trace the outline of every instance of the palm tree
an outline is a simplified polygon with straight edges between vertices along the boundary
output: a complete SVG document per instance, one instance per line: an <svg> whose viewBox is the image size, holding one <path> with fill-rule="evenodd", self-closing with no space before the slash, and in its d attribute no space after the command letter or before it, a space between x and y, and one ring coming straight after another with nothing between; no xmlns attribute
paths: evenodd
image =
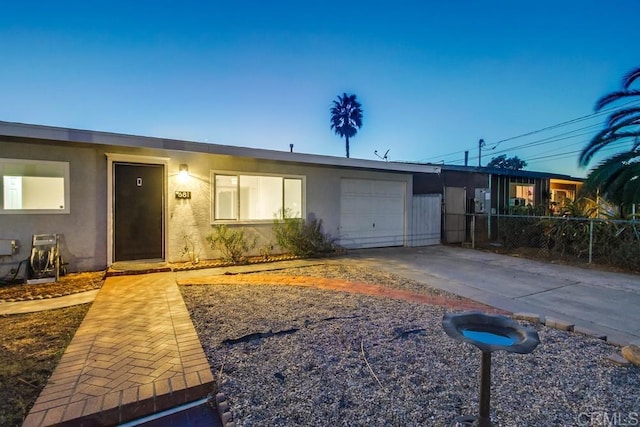
<svg viewBox="0 0 640 427"><path fill-rule="evenodd" d="M631 144L629 150L614 155L606 159L596 166L589 174L583 186L583 191L589 194L595 194L599 188L604 197L615 203L622 205L632 205L640 202L640 106L634 106L635 102L640 101L640 90L631 88L635 81L640 78L640 66L625 75L622 82L622 90L616 91L602 97L596 102L595 111L597 112L614 103L625 101L617 110L610 114L604 128L597 134L593 138L581 152L579 162L582 167L587 166L597 152L605 147L627 142ZM623 108L629 104L633 106Z"/></svg>
<svg viewBox="0 0 640 427"><path fill-rule="evenodd" d="M331 129L337 134L345 138L346 144L346 157L349 158L349 139L355 136L358 130L362 125L362 109L361 105L356 99L356 94L348 95L343 92L343 96L339 96L333 102L333 106L330 110L331 118Z"/></svg>

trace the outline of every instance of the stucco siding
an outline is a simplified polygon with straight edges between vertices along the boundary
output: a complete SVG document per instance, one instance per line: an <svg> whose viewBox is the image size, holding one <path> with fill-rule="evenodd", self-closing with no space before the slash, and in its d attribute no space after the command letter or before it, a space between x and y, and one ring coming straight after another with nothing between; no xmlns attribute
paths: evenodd
<svg viewBox="0 0 640 427"><path fill-rule="evenodd" d="M19 241L20 247L17 253L10 257L0 257L0 274L6 274L11 268L15 268L20 261L27 259L30 255L32 234L46 234L55 233L60 235L60 247L62 256L70 271L102 270L106 264L106 163L95 148L75 146L60 146L49 144L36 144L0 141L0 158L39 160L62 161L70 163L70 214L0 214L0 239L15 239Z"/></svg>
<svg viewBox="0 0 640 427"><path fill-rule="evenodd" d="M220 253L210 248L205 238L214 232L215 224L211 224L211 211L212 207L210 175L211 171L243 173L303 176L306 184L305 199L305 219L322 219L324 232L338 238L340 231L340 179L346 177L369 179L383 179L401 181L411 184L410 174L368 171L305 165L218 155L197 155L186 153L177 153L170 159L169 174L169 237L168 260L173 262L190 260L188 254L184 254L185 243L192 246L200 259L211 259L220 257ZM283 252L275 243L271 223L221 222L231 227L242 227L250 240L257 236L257 244L251 254L258 255L266 246L273 246L273 253ZM178 173L180 163L188 164L190 177L187 182L179 182ZM191 199L176 199L174 195L177 190L191 192ZM185 242L184 235L189 239Z"/></svg>
<svg viewBox="0 0 640 427"><path fill-rule="evenodd" d="M108 164L107 153L132 156L143 164L146 157L169 158L166 168L165 257L169 262L188 261L190 257L184 252L185 242L199 259L215 259L221 255L209 246L206 237L214 232L211 216L212 202L211 171L223 171L254 174L268 174L304 177L305 188L303 201L305 219L322 219L324 231L337 239L340 232L340 183L342 178L349 178L402 181L406 183L407 193L405 211L407 225L411 208L412 180L410 172L395 172L311 164L196 152L63 141L30 140L26 142L0 140L0 158L65 161L70 163L70 214L0 214L0 239L17 239L21 246L18 253L10 257L0 257L0 276L5 275L21 261L29 257L32 234L57 233L61 238L61 253L70 271L87 271L104 269L108 263L108 246L112 243L108 231ZM282 251L275 245L271 221L261 223L227 223L232 227L243 227L250 238L257 237L257 244L252 254L258 255L265 246L274 245L273 254ZM188 164L190 178L183 182L178 178L179 164ZM191 199L175 198L175 191L191 191Z"/></svg>

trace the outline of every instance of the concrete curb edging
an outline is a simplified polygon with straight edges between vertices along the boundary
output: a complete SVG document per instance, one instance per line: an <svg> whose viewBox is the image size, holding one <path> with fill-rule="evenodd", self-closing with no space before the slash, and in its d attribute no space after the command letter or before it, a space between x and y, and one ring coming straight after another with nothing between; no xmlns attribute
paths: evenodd
<svg viewBox="0 0 640 427"><path fill-rule="evenodd" d="M581 334L602 340L618 347L623 347L620 343L609 341L607 335L600 333L588 328L575 325L562 319L548 317L543 320L540 315L533 313L513 313L512 317L515 319L520 320L528 321L532 323L543 324L548 327L564 331ZM609 362L621 367L631 367L631 362L617 352L613 352L606 358Z"/></svg>
<svg viewBox="0 0 640 427"><path fill-rule="evenodd" d="M533 313L526 313L523 312L519 313L515 313L511 316L515 319L528 321L532 323L542 323L540 315Z"/></svg>
<svg viewBox="0 0 640 427"><path fill-rule="evenodd" d="M564 331L582 334L602 340L614 345L621 346L618 344L609 342L606 335L585 327L577 326L569 322L562 319L547 317L546 318L538 314L532 313L518 312L520 313L513 313L512 317L517 320L521 320L542 324L548 327Z"/></svg>
<svg viewBox="0 0 640 427"><path fill-rule="evenodd" d="M230 407L223 392L216 393L215 399L219 414L221 423L223 427L235 427L235 423L233 420L233 416L230 410Z"/></svg>
<svg viewBox="0 0 640 427"><path fill-rule="evenodd" d="M560 330L574 332L575 324L570 323L562 319L555 318L549 317L545 317L545 326L553 328Z"/></svg>
<svg viewBox="0 0 640 427"><path fill-rule="evenodd" d="M580 334L589 336L597 338L604 341L607 341L607 335L605 334L600 333L589 328L579 326L575 326L573 332ZM610 342L610 343L615 345L615 344Z"/></svg>

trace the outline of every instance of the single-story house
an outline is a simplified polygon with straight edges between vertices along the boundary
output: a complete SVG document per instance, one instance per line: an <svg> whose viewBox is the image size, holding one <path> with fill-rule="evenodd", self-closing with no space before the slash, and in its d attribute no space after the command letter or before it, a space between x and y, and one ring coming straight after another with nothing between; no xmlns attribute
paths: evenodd
<svg viewBox="0 0 640 427"><path fill-rule="evenodd" d="M508 215L518 211L523 212L521 208L525 207L537 214L546 215L557 213L557 209L565 199L575 200L582 186L583 179L565 175L541 172L483 167L448 165L441 165L441 172L435 181L432 176L419 173L414 174L413 196L428 194L439 194L443 196L442 241L450 243L469 241L470 214L480 214L483 220L476 223L476 227L484 227L484 231L477 233L476 237L483 235L490 239L495 233L491 218L500 215Z"/></svg>
<svg viewBox="0 0 640 427"><path fill-rule="evenodd" d="M427 245L440 243L440 196L415 196L413 175L437 177L441 166L409 164L305 154L288 151L277 151L102 132L6 122L0 122L0 278L30 256L33 235L54 234L59 236L60 252L70 271L100 270L119 261L158 260L173 262L185 260L185 246L190 246L200 259L213 259L219 257L206 240L218 224L243 228L258 240L254 253L273 243L272 226L274 217L285 211L297 218L323 220L323 230L347 248Z"/></svg>

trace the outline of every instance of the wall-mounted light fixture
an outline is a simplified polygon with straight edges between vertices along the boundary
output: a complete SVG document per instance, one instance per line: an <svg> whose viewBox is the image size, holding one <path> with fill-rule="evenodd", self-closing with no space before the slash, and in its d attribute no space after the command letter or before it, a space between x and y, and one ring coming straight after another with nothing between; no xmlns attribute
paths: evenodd
<svg viewBox="0 0 640 427"><path fill-rule="evenodd" d="M186 164L180 164L179 167L179 173L178 175L180 180L184 182L185 181L189 178L189 172L188 165Z"/></svg>
<svg viewBox="0 0 640 427"><path fill-rule="evenodd" d="M189 181L189 167L186 163L182 163L178 169L178 181L179 181L184 184L188 181Z"/></svg>

